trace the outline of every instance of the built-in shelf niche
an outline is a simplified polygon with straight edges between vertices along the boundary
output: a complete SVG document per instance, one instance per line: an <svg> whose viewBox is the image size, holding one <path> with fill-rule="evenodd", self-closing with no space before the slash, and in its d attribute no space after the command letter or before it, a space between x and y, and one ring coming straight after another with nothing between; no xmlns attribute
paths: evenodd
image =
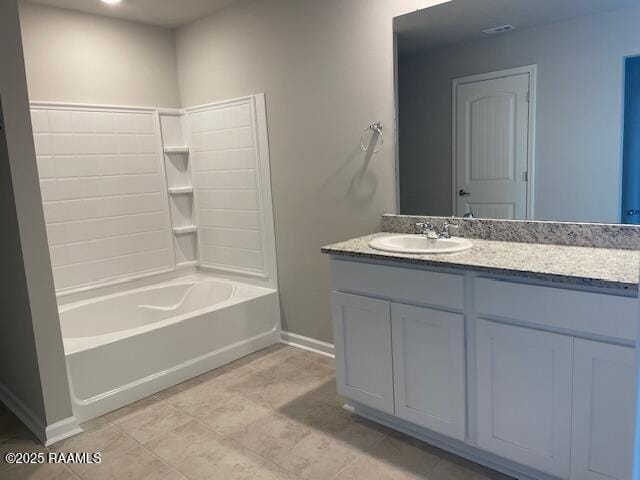
<svg viewBox="0 0 640 480"><path fill-rule="evenodd" d="M177 267L194 265L197 261L196 254L197 256L197 235L193 234L177 235L174 234L174 241L175 259Z"/></svg>
<svg viewBox="0 0 640 480"><path fill-rule="evenodd" d="M185 155L189 153L189 147L187 146L165 146L163 151L167 154L182 155L180 154Z"/></svg>
<svg viewBox="0 0 640 480"><path fill-rule="evenodd" d="M186 226L177 227L173 227L173 232L177 235L183 235L197 232L197 226L195 225L184 225Z"/></svg>
<svg viewBox="0 0 640 480"><path fill-rule="evenodd" d="M173 196L184 195L188 195L193 194L193 187L189 186L185 186L181 187L169 187L168 190L169 194Z"/></svg>
<svg viewBox="0 0 640 480"><path fill-rule="evenodd" d="M167 177L169 191L175 188L181 188L192 187L191 182L191 174L190 169L189 156L181 154L177 155L173 154L165 154Z"/></svg>
<svg viewBox="0 0 640 480"><path fill-rule="evenodd" d="M172 195L170 198L170 208L172 220L172 227L181 227L195 224L194 217L193 198L189 195Z"/></svg>
<svg viewBox="0 0 640 480"><path fill-rule="evenodd" d="M194 213L194 204L192 178L189 151L184 133L183 116L181 111L160 111L160 120L162 132L163 148L173 234L176 265L178 266L194 264L198 258L197 229Z"/></svg>

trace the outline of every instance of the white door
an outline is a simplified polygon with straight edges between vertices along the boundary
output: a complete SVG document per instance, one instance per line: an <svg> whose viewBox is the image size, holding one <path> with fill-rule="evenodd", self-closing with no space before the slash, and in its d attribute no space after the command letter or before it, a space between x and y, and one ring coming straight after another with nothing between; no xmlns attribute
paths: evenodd
<svg viewBox="0 0 640 480"><path fill-rule="evenodd" d="M636 389L635 372L635 349L628 347L616 346L598 342L576 339L574 352L572 462L572 480L627 480L631 479Z"/></svg>
<svg viewBox="0 0 640 480"><path fill-rule="evenodd" d="M468 82L463 79L455 81L455 110L454 114L455 138L455 176L454 195L457 217L470 212L479 218L527 219L527 176L529 132L529 102L531 86L531 74L527 73L500 77L497 71L498 77Z"/></svg>
<svg viewBox="0 0 640 480"><path fill-rule="evenodd" d="M391 304L393 346L395 406L396 415L403 419L464 442L466 430L465 399L465 359L464 316L430 309L397 304Z"/></svg>
<svg viewBox="0 0 640 480"><path fill-rule="evenodd" d="M333 293L333 322L336 362L336 379L338 393L357 402L390 414L394 414L390 306L389 302L361 296L337 293Z"/></svg>
<svg viewBox="0 0 640 480"><path fill-rule="evenodd" d="M477 321L477 390L478 446L485 450L563 479L569 479L570 472L571 409L573 341L571 337L481 320Z"/></svg>

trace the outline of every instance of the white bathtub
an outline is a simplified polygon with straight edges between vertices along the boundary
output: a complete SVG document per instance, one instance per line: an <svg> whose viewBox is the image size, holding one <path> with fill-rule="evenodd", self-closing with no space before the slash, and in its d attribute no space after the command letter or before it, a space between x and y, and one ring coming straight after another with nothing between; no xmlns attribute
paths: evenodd
<svg viewBox="0 0 640 480"><path fill-rule="evenodd" d="M273 344L279 340L279 308L276 290L226 280L199 274L184 278L60 306L60 318L75 417L82 422L118 408Z"/></svg>

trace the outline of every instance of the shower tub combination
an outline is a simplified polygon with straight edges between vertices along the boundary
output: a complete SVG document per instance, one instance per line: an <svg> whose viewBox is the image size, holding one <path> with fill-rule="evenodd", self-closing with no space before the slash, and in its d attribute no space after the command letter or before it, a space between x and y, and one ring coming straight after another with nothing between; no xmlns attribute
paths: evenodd
<svg viewBox="0 0 640 480"><path fill-rule="evenodd" d="M280 341L280 314L270 178L265 94L257 94L184 109L166 109L34 102L31 106L39 173L74 416L82 422L124 406ZM73 163L51 145L60 133L73 140Z"/></svg>
<svg viewBox="0 0 640 480"><path fill-rule="evenodd" d="M174 280L67 304L60 306L60 317L74 413L79 422L94 418L278 342L280 337L278 296L276 290L227 280L199 273Z"/></svg>

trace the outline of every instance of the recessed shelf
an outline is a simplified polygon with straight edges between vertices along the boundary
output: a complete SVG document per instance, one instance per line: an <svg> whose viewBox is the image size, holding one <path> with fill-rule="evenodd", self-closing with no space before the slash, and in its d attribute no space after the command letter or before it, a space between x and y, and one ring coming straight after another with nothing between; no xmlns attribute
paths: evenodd
<svg viewBox="0 0 640 480"><path fill-rule="evenodd" d="M187 146L165 146L164 148L164 152L168 154L188 154L189 152L189 147Z"/></svg>
<svg viewBox="0 0 640 480"><path fill-rule="evenodd" d="M197 226L193 225L187 225L189 226L173 227L173 230L174 234L179 235L194 233L197 231Z"/></svg>
<svg viewBox="0 0 640 480"><path fill-rule="evenodd" d="M179 195L192 194L193 192L193 187L191 186L185 186L181 187L174 187L168 188L168 193L171 195Z"/></svg>

